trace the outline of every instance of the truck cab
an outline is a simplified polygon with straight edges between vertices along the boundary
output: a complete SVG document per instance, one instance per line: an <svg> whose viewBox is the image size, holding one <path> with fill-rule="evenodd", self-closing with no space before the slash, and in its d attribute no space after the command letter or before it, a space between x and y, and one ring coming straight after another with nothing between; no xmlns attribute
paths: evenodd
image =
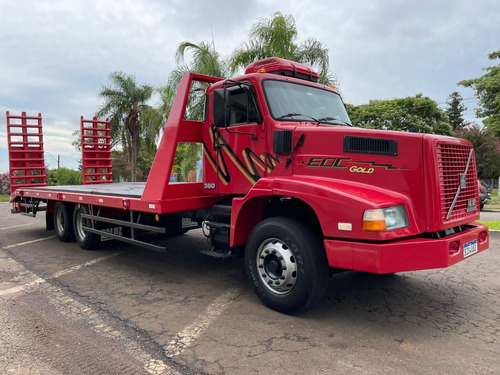
<svg viewBox="0 0 500 375"><path fill-rule="evenodd" d="M254 244L255 232L272 232L288 226L287 235L297 232L313 244L313 237L320 238L318 257L307 262L328 263L330 271L346 269L377 273L389 273L431 268L446 267L488 247L488 228L473 222L479 219L479 206L474 152L469 141L445 136L353 128L340 95L334 88L317 83L317 74L304 65L272 57L249 65L244 76L231 80L221 80L207 88L206 117L203 123L204 169L204 192L230 197L221 201L214 211L215 220L228 224L224 229L215 223L214 238L227 238L228 244L219 246L227 249L246 244L247 271L257 293L266 304L280 310L281 302L274 303L274 296L283 296L296 287L288 270L296 270L286 262L290 245L279 241L277 245ZM263 220L273 229L261 229Z"/></svg>

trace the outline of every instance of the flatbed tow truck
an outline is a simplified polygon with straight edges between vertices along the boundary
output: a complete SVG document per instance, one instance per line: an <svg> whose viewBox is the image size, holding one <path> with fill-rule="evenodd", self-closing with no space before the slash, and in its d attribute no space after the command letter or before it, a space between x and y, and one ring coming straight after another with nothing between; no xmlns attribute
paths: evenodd
<svg viewBox="0 0 500 375"><path fill-rule="evenodd" d="M191 229L202 227L212 243L209 254L222 257L238 252L244 253L247 276L256 294L270 308L286 313L303 311L320 301L325 292L329 275L336 271L353 270L381 274L447 267L489 248L489 228L476 222L479 218L478 187L474 151L469 141L445 136L375 130L352 127L339 93L333 88L317 83L318 74L307 66L278 58L270 58L250 64L242 77L227 79L190 73L183 76L150 173L146 183L118 183L75 186L20 186L11 194L12 212L35 216L38 210L46 209L46 229L54 230L61 241L76 241L83 250L102 246L101 239L114 239L142 247L165 250L142 233L181 234ZM171 182L170 177L178 143L201 144L203 168L202 180L194 183ZM204 118L200 121L189 120L189 100L195 86L205 85Z"/></svg>

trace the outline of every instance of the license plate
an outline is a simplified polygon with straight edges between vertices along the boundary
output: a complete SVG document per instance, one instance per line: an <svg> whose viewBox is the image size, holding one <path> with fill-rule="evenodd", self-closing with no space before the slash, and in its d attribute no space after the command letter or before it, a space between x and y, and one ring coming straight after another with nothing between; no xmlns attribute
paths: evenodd
<svg viewBox="0 0 500 375"><path fill-rule="evenodd" d="M475 240L464 244L463 249L464 258L465 258L478 252L478 249L477 240Z"/></svg>

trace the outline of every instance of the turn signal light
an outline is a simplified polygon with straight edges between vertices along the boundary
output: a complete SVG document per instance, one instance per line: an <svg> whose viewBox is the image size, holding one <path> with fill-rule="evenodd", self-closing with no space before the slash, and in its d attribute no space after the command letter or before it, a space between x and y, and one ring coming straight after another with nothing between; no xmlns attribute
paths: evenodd
<svg viewBox="0 0 500 375"><path fill-rule="evenodd" d="M376 220L370 221L364 220L362 226L363 230L368 231L376 231L383 232L387 231L387 228L385 220Z"/></svg>
<svg viewBox="0 0 500 375"><path fill-rule="evenodd" d="M364 212L362 226L363 230L368 231L387 231L387 226L384 215L383 211L380 209L375 209L373 210L367 210Z"/></svg>

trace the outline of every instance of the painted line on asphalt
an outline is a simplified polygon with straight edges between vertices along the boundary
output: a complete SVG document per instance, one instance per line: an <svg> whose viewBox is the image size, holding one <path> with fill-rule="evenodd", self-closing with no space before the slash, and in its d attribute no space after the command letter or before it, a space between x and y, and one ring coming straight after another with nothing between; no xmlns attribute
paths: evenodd
<svg viewBox="0 0 500 375"><path fill-rule="evenodd" d="M109 255L94 259L79 265L74 266L68 269L57 272L53 274L50 278L54 279L67 274L75 271L85 267L91 266L98 263L122 254L122 252L114 252L116 253L109 254Z"/></svg>
<svg viewBox="0 0 500 375"><path fill-rule="evenodd" d="M121 254L121 252L117 252L112 254L98 258L92 260L65 270L59 271L53 274L47 279L41 278L37 278L34 280L25 284L3 290L0 290L0 296L3 296L18 293L26 290L35 286L46 282L51 279L55 279L63 275L73 272L82 268L90 266L106 260ZM31 274L35 276L32 272L28 272Z"/></svg>
<svg viewBox="0 0 500 375"><path fill-rule="evenodd" d="M51 239L56 238L55 234L54 236L44 237L46 238L41 238L29 241L19 243L10 245L3 247L3 249L9 249L17 247L34 243Z"/></svg>
<svg viewBox="0 0 500 375"><path fill-rule="evenodd" d="M4 230L12 229L20 227L33 225L35 223L30 223L26 224L22 224L8 227L2 228L0 228L0 232L2 230Z"/></svg>
<svg viewBox="0 0 500 375"><path fill-rule="evenodd" d="M101 314L95 310L91 306L87 306L65 294L60 288L46 283L45 279L39 278L23 286L30 285L44 284L42 290L48 294L48 302L61 314L73 320L79 321L83 321L95 332L111 339L117 340L124 348L129 353L138 360L142 362L146 372L152 375L182 375L177 370L161 360L154 358L142 348L141 344L131 339L126 335L114 328L102 319ZM52 276L60 276L86 266L89 266L118 255L123 252L118 252L95 259L69 269L57 272ZM37 276L14 259L10 258L14 262L18 264L20 268L24 269L23 273L35 277ZM0 291L0 296L7 294L9 290L4 291Z"/></svg>
<svg viewBox="0 0 500 375"><path fill-rule="evenodd" d="M192 345L195 340L204 333L205 330L228 308L230 304L240 293L240 289L236 288L232 288L227 290L213 301L202 314L199 315L195 322L187 326L172 340L164 348L167 357L174 357L179 355L187 348Z"/></svg>

